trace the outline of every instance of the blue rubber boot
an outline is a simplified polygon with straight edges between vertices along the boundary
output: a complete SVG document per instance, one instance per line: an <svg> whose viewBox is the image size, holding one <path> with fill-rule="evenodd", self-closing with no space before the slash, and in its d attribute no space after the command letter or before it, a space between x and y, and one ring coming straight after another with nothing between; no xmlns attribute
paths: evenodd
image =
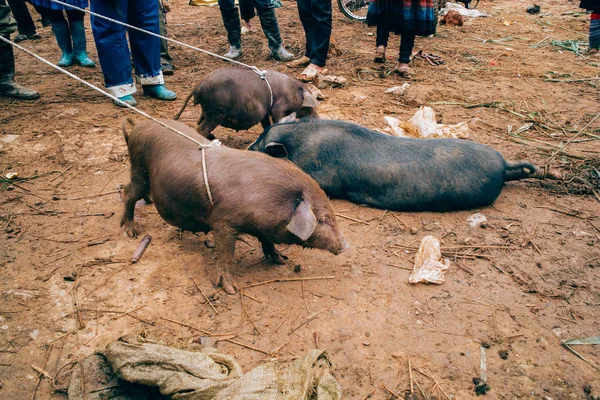
<svg viewBox="0 0 600 400"><path fill-rule="evenodd" d="M75 61L80 65L89 68L93 68L97 65L88 56L86 50L86 43L85 30L83 21L75 21L70 23L70 31L73 42L73 49Z"/></svg>
<svg viewBox="0 0 600 400"><path fill-rule="evenodd" d="M137 105L137 101L135 99L132 95L125 95L127 96L119 97L119 100L124 101L122 102L126 103L131 106L135 106ZM120 107L127 108L124 105L114 100L113 99L113 103L118 106Z"/></svg>
<svg viewBox="0 0 600 400"><path fill-rule="evenodd" d="M62 52L62 56L56 65L63 67L67 67L73 65L74 62L74 58L70 32L69 27L66 21L62 21L60 22L51 22L52 30L55 36L57 43L60 48Z"/></svg>
<svg viewBox="0 0 600 400"><path fill-rule="evenodd" d="M156 99L163 100L175 100L177 97L176 93L167 89L164 85L160 84L161 85L143 85L143 93L146 95Z"/></svg>

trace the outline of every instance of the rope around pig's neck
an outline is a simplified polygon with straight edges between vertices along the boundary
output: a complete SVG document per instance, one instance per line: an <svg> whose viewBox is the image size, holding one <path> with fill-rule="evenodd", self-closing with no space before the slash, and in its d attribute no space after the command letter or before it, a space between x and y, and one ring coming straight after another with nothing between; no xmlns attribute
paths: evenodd
<svg viewBox="0 0 600 400"><path fill-rule="evenodd" d="M124 106L145 117L173 132L196 144L201 151L202 157L203 177L209 201L214 206L212 195L209 184L205 158L205 149L211 147L217 147L221 145L220 140L214 140L207 144L202 143L195 139L142 111L124 102L118 98L86 81L56 65L37 55L23 47L0 35L0 40L1 40L21 50L42 62L61 72L92 89L97 91L112 99L120 105Z"/></svg>

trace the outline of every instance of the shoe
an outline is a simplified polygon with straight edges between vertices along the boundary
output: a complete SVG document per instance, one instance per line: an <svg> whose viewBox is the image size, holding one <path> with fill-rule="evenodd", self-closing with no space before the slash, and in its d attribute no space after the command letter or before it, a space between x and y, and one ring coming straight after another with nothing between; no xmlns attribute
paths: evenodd
<svg viewBox="0 0 600 400"><path fill-rule="evenodd" d="M52 22L52 30L55 36L57 43L60 48L62 52L62 56L56 65L63 67L67 67L73 65L74 61L74 58L70 32L69 27L66 21L62 21L60 22Z"/></svg>
<svg viewBox="0 0 600 400"><path fill-rule="evenodd" d="M221 10L221 13L223 20L224 25L227 32L228 41L230 45L229 51L223 56L230 59L235 59L239 58L242 54L241 39L241 24L240 19L239 12L237 8L229 11L225 11Z"/></svg>
<svg viewBox="0 0 600 400"><path fill-rule="evenodd" d="M16 43L18 43L27 40L34 40L41 39L41 36L36 32L32 32L34 33L26 34L19 34L15 37L13 41Z"/></svg>
<svg viewBox="0 0 600 400"><path fill-rule="evenodd" d="M137 101L135 99L132 95L125 95L127 96L119 97L118 99L127 104L131 106L135 106L137 105ZM114 100L113 99L113 103L118 106L123 108L127 108L123 104Z"/></svg>
<svg viewBox="0 0 600 400"><path fill-rule="evenodd" d="M297 59L286 64L287 67L292 68L305 67L309 65L310 63L310 58L305 55Z"/></svg>
<svg viewBox="0 0 600 400"><path fill-rule="evenodd" d="M14 64L14 60L13 47L9 44L2 42L0 45L0 95L6 96L22 100L32 100L40 97L39 93L31 89L29 89L19 84L14 81L14 73L15 69Z"/></svg>
<svg viewBox="0 0 600 400"><path fill-rule="evenodd" d="M148 96L160 100L169 100L167 101L175 100L177 97L176 93L167 89L164 85L161 84L157 85L143 85L143 93Z"/></svg>
<svg viewBox="0 0 600 400"><path fill-rule="evenodd" d="M280 45L278 49L274 50L272 48L271 53L272 57L276 60L286 62L292 60L294 57L294 55L288 52L283 46L284 45Z"/></svg>
<svg viewBox="0 0 600 400"><path fill-rule="evenodd" d="M393 72L404 78L410 79L412 76L411 72L407 64L403 65L398 65L394 68Z"/></svg>
<svg viewBox="0 0 600 400"><path fill-rule="evenodd" d="M319 67L313 64L311 64L307 67L306 67L298 77L299 80L303 82L310 82L314 81L318 74L325 74L329 71L327 69L323 67Z"/></svg>
<svg viewBox="0 0 600 400"><path fill-rule="evenodd" d="M374 60L375 63L385 63L386 61L386 47L382 45L381 45L377 47Z"/></svg>
<svg viewBox="0 0 600 400"><path fill-rule="evenodd" d="M164 62L161 63L161 67L162 69L163 75L169 75L169 76L174 74L174 66L169 62L164 61Z"/></svg>
<svg viewBox="0 0 600 400"><path fill-rule="evenodd" d="M42 16L41 21L41 23L43 27L47 27L51 25L51 21L50 21L49 17L45 16Z"/></svg>
<svg viewBox="0 0 600 400"><path fill-rule="evenodd" d="M225 57L234 60L240 57L241 57L242 53L241 46L239 47L235 47L237 46L230 45L229 51L223 55Z"/></svg>
<svg viewBox="0 0 600 400"><path fill-rule="evenodd" d="M85 30L83 21L75 21L70 23L70 32L73 42L73 50L74 58L77 63L83 67L92 68L96 66L95 62L89 58L87 54L86 47L86 43Z"/></svg>

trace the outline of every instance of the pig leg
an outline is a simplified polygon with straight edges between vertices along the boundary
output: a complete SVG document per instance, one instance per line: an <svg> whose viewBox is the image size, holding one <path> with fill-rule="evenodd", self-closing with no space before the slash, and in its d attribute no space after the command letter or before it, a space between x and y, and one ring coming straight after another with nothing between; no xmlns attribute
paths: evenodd
<svg viewBox="0 0 600 400"><path fill-rule="evenodd" d="M275 247L272 241L270 241L262 238L258 238L261 243L264 255L267 259L271 259L274 263L282 265L285 264L286 257L281 254Z"/></svg>
<svg viewBox="0 0 600 400"><path fill-rule="evenodd" d="M143 176L143 172L136 173L136 171L132 171L131 182L125 186L123 193L124 211L120 224L120 226L125 226L125 231L129 237L133 238L137 236L138 233L134 227L134 221L133 221L135 209L135 205L137 201L143 198L148 199L150 188L147 177Z"/></svg>
<svg viewBox="0 0 600 400"><path fill-rule="evenodd" d="M216 136L212 135L212 131L220 124L214 122L202 115L199 121L198 122L197 132L203 136L210 140L214 140Z"/></svg>
<svg viewBox="0 0 600 400"><path fill-rule="evenodd" d="M261 122L263 129L264 129L268 128L271 124L269 115L267 114L263 119Z"/></svg>
<svg viewBox="0 0 600 400"><path fill-rule="evenodd" d="M221 285L227 294L235 294L235 290L233 284L233 278L230 272L230 267L233 262L234 254L238 233L232 229L227 227L216 227L212 230L217 251L216 273L214 275L213 283L214 281L216 286Z"/></svg>

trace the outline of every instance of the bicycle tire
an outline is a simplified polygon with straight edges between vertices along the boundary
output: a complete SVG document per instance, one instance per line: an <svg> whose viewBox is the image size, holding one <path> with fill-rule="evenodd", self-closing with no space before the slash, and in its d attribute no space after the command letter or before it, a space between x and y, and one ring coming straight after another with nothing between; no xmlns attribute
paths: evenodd
<svg viewBox="0 0 600 400"><path fill-rule="evenodd" d="M364 9L365 13L365 15L357 14L353 12L357 10L352 10L348 8L346 2L347 4L348 0L337 0L340 11L348 18L352 20L359 21L366 21L366 12L368 8L369 1L367 0L365 1L365 5L359 9Z"/></svg>

